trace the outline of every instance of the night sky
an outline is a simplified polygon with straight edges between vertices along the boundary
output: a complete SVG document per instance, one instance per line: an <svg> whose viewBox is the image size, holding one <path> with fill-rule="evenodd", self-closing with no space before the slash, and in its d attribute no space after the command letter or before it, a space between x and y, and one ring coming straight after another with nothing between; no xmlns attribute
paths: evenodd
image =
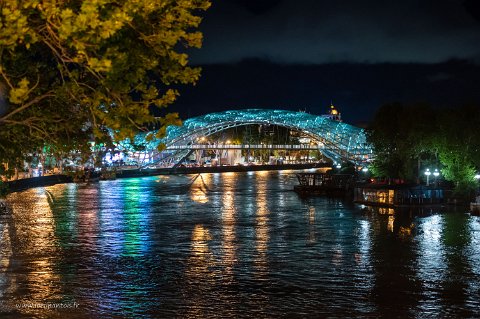
<svg viewBox="0 0 480 319"><path fill-rule="evenodd" d="M205 15L201 28L204 34L204 45L202 49L189 52L192 64L202 66L202 77L195 87L181 87L179 100L168 110L178 112L184 118L221 110L249 108L273 108L299 110L320 114L325 112L331 101L338 106L346 122L359 124L370 120L378 107L385 103L396 102L408 103L427 102L436 107L454 106L469 103L480 104L480 0L408 0L404 1L358 0L327 1L321 0L213 0L213 5Z"/></svg>

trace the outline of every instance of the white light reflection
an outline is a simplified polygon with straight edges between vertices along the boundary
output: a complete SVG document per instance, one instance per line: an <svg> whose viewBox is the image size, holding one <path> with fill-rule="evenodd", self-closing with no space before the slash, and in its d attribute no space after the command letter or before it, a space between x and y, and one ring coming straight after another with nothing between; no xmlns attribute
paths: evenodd
<svg viewBox="0 0 480 319"><path fill-rule="evenodd" d="M364 294L367 295L371 293L374 288L376 279L374 268L372 264L372 225L369 220L358 220L356 229L357 239L357 250L354 255L354 259L356 266L355 272L357 280L355 280L355 284L360 294Z"/></svg>
<svg viewBox="0 0 480 319"><path fill-rule="evenodd" d="M470 239L467 250L467 258L472 274L477 278L468 281L468 286L466 295L470 303L474 304L478 304L478 293L480 290L480 217L471 216L469 221L468 228Z"/></svg>
<svg viewBox="0 0 480 319"><path fill-rule="evenodd" d="M423 290L422 292L424 296L420 305L430 312L441 313L441 304L438 303L438 299L432 296L432 292L441 290L442 285L445 279L446 274L445 270L449 268L446 264L446 258L444 254L445 248L442 242L441 238L444 227L444 217L441 215L433 215L422 219L421 218L419 228L421 231L418 237L418 259L416 267L417 276L419 277Z"/></svg>
<svg viewBox="0 0 480 319"><path fill-rule="evenodd" d="M359 266L366 269L370 266L371 258L370 254L372 245L371 240L370 231L371 233L371 226L369 220L359 220L359 226L358 247L359 251L357 255L355 256L355 260Z"/></svg>

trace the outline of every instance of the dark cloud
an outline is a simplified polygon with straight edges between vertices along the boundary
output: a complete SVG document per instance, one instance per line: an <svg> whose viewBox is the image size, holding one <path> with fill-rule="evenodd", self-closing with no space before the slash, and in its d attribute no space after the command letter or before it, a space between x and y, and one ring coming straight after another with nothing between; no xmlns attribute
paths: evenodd
<svg viewBox="0 0 480 319"><path fill-rule="evenodd" d="M211 112L232 109L259 108L269 108L303 110L320 115L326 111L331 101L341 109L343 116L348 123L358 123L370 120L378 107L385 103L398 102L407 104L421 102L426 102L435 107L452 107L469 103L480 104L480 91L477 86L480 81L480 66L462 61L453 61L437 64L363 64L341 63L317 65L294 65L280 64L254 59L230 65L205 65L203 71L202 78L195 87L183 87L178 101L168 111L179 111L183 119Z"/></svg>
<svg viewBox="0 0 480 319"><path fill-rule="evenodd" d="M192 62L197 64L232 63L251 57L263 58L282 63L296 63L319 64L343 61L364 63L401 62L438 63L452 58L471 59L480 56L480 25L473 17L478 17L478 0L415 0L393 1L369 0L360 1L356 0L331 1L321 0L217 0L206 15L202 28L205 36L204 48L192 53Z"/></svg>
<svg viewBox="0 0 480 319"><path fill-rule="evenodd" d="M262 1L254 0L234 0L237 4L241 6L246 8L249 12L256 14L262 14L269 11L281 2L283 1L281 0L260 0Z"/></svg>
<svg viewBox="0 0 480 319"><path fill-rule="evenodd" d="M479 0L407 0L395 1L373 0L344 0L338 1L310 0L214 0L214 5L206 14L202 28L205 38L204 47L192 53L192 62L203 66L202 76L196 87L182 88L180 98L169 110L179 112L183 118L229 109L268 108L303 110L318 114L324 113L331 102L339 106L347 123L369 122L377 108L383 104L395 102L406 103L427 102L435 107L454 106L470 103L480 104L480 43Z"/></svg>
<svg viewBox="0 0 480 319"><path fill-rule="evenodd" d="M465 2L464 0L464 5L468 13L475 19L480 22L480 1L476 0L466 0Z"/></svg>

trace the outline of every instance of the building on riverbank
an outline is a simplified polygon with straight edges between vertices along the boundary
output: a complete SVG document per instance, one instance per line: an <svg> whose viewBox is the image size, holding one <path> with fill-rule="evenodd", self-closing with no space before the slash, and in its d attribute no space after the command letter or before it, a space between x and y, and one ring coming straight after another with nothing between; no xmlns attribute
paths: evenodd
<svg viewBox="0 0 480 319"><path fill-rule="evenodd" d="M430 187L419 185L393 185L371 184L366 184L364 185L357 185L354 189L354 201L361 204L394 207L406 205L422 205L441 204L445 202L445 197L444 190L440 188Z"/></svg>

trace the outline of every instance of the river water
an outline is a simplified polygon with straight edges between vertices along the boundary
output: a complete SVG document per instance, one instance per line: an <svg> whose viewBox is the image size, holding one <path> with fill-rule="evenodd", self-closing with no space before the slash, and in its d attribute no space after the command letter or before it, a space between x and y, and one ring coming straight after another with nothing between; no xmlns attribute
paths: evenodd
<svg viewBox="0 0 480 319"><path fill-rule="evenodd" d="M103 181L93 185L67 184L29 190L8 196L13 213L0 215L0 318L229 318L372 317L407 318L478 317L480 312L480 218L469 215L465 210L429 211L396 211L389 209L368 210L352 203L319 197L302 200L292 190L296 182L294 171L276 172L224 173L180 176L164 176Z"/></svg>

